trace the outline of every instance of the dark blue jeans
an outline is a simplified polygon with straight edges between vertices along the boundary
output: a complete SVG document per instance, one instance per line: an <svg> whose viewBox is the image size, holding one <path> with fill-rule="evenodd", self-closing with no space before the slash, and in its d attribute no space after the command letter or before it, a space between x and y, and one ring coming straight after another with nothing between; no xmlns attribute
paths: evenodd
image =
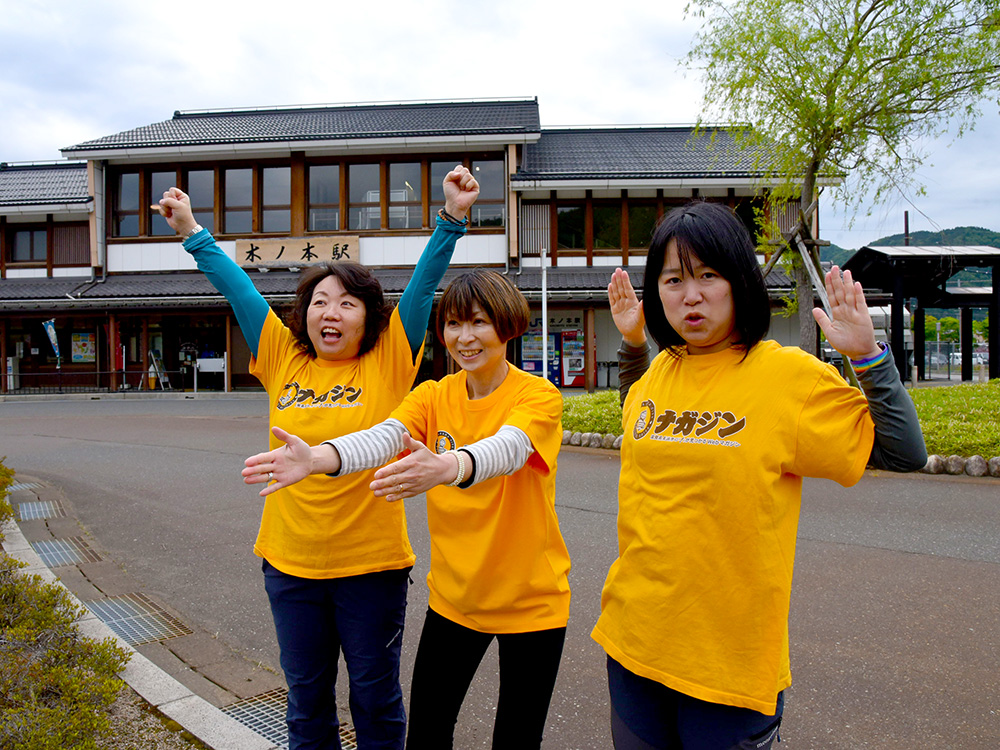
<svg viewBox="0 0 1000 750"><path fill-rule="evenodd" d="M332 579L306 579L284 574L264 560L262 567L280 649L280 661L289 688L287 714L289 750L341 750L335 691L339 654L343 650L349 678L349 705L360 748L404 748L406 718L399 678L400 655L410 568Z"/></svg>
<svg viewBox="0 0 1000 750"><path fill-rule="evenodd" d="M706 702L675 691L659 683L632 673L609 656L607 662L611 703L612 736L616 750L768 750L777 739L784 703L783 693L778 693L776 714L768 716L749 709Z"/></svg>

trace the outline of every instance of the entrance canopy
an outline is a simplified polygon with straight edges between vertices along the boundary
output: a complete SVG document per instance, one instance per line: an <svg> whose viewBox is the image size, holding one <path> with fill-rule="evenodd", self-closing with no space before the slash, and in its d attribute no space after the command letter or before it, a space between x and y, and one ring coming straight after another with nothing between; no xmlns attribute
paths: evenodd
<svg viewBox="0 0 1000 750"><path fill-rule="evenodd" d="M844 266L867 289L878 289L883 295L878 302L891 302L891 346L898 370L905 377L907 360L904 344L903 307L907 299L916 298L917 306L914 312L914 360L923 378L924 344L924 310L929 307L960 308L962 339L962 380L972 380L972 308L985 307L989 309L990 322L988 338L989 378L1000 378L1000 249L986 246L868 246L860 249ZM950 278L965 268L988 268L992 270L992 286L949 291L946 285Z"/></svg>

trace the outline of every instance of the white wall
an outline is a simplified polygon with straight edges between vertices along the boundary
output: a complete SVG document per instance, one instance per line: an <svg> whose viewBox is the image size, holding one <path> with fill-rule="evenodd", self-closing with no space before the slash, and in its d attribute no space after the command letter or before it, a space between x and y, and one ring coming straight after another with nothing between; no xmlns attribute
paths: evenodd
<svg viewBox="0 0 1000 750"><path fill-rule="evenodd" d="M152 272L196 269L195 261L183 248L179 241L171 241L160 243L124 244L108 244L107 249L108 272ZM235 259L235 241L220 241L218 246L232 258Z"/></svg>
<svg viewBox="0 0 1000 750"><path fill-rule="evenodd" d="M197 267L193 259L184 249L178 241L160 243L108 244L108 272L150 272L184 270L192 270ZM364 237L360 238L360 263L371 267L388 266L414 266L427 243L430 235L420 236L384 236ZM500 234L466 236L460 239L451 263L458 265L503 265L506 257L505 235ZM236 242L231 240L218 242L220 248L235 260L236 256Z"/></svg>

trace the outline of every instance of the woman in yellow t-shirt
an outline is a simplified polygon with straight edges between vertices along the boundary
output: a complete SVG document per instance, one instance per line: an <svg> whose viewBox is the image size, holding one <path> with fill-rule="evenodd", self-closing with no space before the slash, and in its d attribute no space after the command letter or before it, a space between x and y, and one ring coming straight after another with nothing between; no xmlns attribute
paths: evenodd
<svg viewBox="0 0 1000 750"><path fill-rule="evenodd" d="M732 211L721 204L693 203L669 213L656 231L648 254L640 303L625 272L617 268L608 287L612 315L624 339L620 352L624 434L619 485L618 557L608 573L593 637L607 652L613 740L617 750L770 748L778 734L785 690L790 684L787 623L802 477L825 477L850 487L860 479L867 464L904 472L924 466L926 454L915 411L887 351L878 344L860 285L834 267L825 277L833 318L816 309L813 314L832 346L852 360L864 393L847 385L837 371L799 349L763 340L769 325L770 303L750 235ZM644 326L662 350L649 364Z"/></svg>
<svg viewBox="0 0 1000 750"><path fill-rule="evenodd" d="M371 500L372 472L335 484L316 478L272 494L265 503L254 551L260 558L280 651L280 661L289 690L286 717L290 748L340 748L339 723L335 693L339 655L344 653L350 684L351 715L360 747L398 750L404 746L406 720L398 672L410 567L414 562L402 507ZM251 370L268 393L270 424L317 440L366 428L383 421L410 390L418 368L434 294L468 221L465 217L478 195L479 185L467 168L459 165L444 178L445 207L397 307L387 304L377 278L361 263L339 262L311 266L300 277L290 323L287 327L270 308L247 275L194 219L188 195L172 187L155 208L184 239L184 248L231 305L251 351Z"/></svg>
<svg viewBox="0 0 1000 750"><path fill-rule="evenodd" d="M411 692L407 748L452 748L455 723L468 687L491 640L499 640L500 690L493 737L493 748L539 748L563 646L570 599L567 575L571 564L558 525L554 505L556 462L561 443L562 396L550 382L524 372L505 361L507 341L523 334L530 320L527 301L505 278L495 272L479 270L456 278L447 288L439 305L436 330L462 371L438 381L422 383L381 425L313 447L280 429L273 431L287 446L249 458L243 474L249 484L274 480L261 494L294 484L312 474L344 475L382 465L406 449L410 454L377 471L371 487L375 495L392 501L426 492L431 548L429 605L416 657Z"/></svg>

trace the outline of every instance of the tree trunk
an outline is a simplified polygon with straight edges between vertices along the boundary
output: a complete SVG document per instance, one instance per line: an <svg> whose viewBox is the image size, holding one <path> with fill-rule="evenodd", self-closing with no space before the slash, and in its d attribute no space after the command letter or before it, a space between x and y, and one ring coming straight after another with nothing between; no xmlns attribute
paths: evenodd
<svg viewBox="0 0 1000 750"><path fill-rule="evenodd" d="M798 302L798 314L800 337L800 347L815 356L819 356L819 339L816 322L812 315L815 295L809 274L803 263L801 256L796 251L793 272L796 290L796 298ZM801 195L802 208L804 211L814 198L816 176L819 168L820 160L815 154L804 176Z"/></svg>
<svg viewBox="0 0 1000 750"><path fill-rule="evenodd" d="M800 348L816 356L819 356L817 325L811 311L814 306L814 290L807 270L804 266L800 257L796 257L793 268L795 284L796 298L798 302L798 314L800 338Z"/></svg>

